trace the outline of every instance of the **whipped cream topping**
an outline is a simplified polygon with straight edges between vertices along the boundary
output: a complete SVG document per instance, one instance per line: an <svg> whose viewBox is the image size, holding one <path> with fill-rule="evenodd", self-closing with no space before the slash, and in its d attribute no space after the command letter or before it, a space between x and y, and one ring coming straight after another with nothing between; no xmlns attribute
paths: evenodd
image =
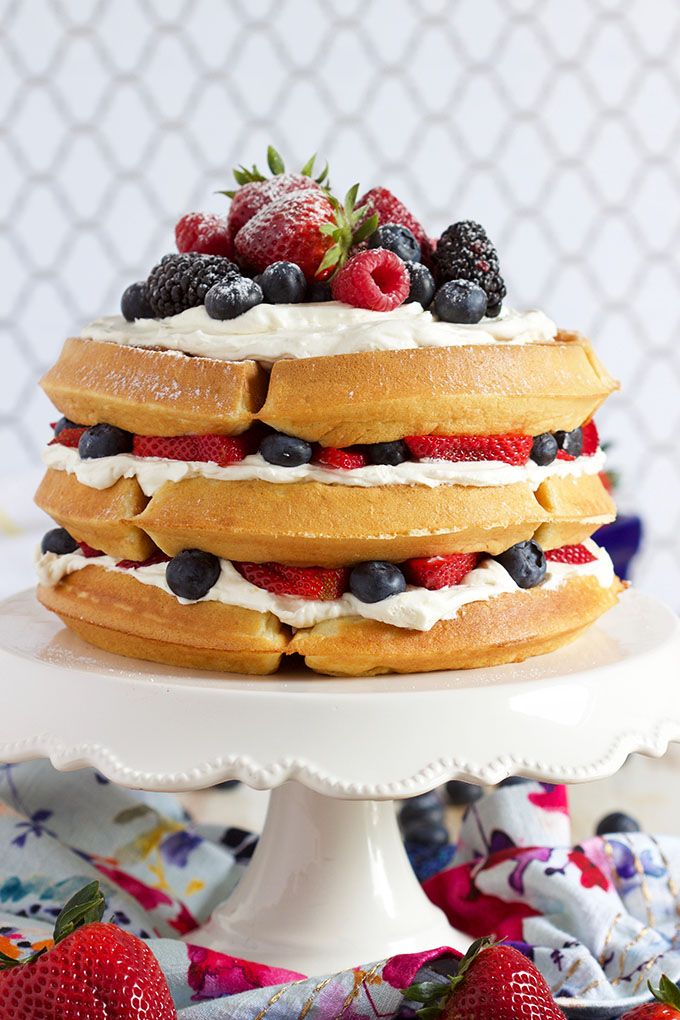
<svg viewBox="0 0 680 1020"><path fill-rule="evenodd" d="M222 481L261 480L277 484L299 482L317 482L358 487L371 487L387 485L421 485L434 488L441 485L494 486L528 482L535 491L546 478L554 476L565 477L596 474L603 470L606 455L599 449L595 455L580 457L572 461L558 460L547 466L540 466L531 461L522 466L510 465L499 461L455 462L440 460L407 461L396 466L370 465L349 470L329 468L314 463L290 468L269 464L259 453L247 456L243 461L225 467L209 462L189 462L158 458L144 458L126 454L83 460L76 449L57 444L47 447L43 453L43 461L47 467L73 474L81 484L97 489L108 489L121 478L136 478L144 494L152 497L165 482L200 477Z"/></svg>
<svg viewBox="0 0 680 1020"><path fill-rule="evenodd" d="M521 312L504 307L496 318L484 318L478 324L464 325L439 321L418 303L407 303L388 313L368 310L333 301L321 303L281 304L260 304L232 320L217 320L209 317L204 306L194 307L174 316L158 319L139 319L129 323L120 315L99 318L84 328L80 337L139 347L160 347L189 354L230 361L253 359L263 363L272 363L283 358L294 359L372 351L500 343L522 344L553 341L557 332L555 324L540 310Z"/></svg>
<svg viewBox="0 0 680 1020"><path fill-rule="evenodd" d="M202 601L214 601L260 612L271 612L283 623L298 629L309 627L324 620L357 616L382 622L401 628L428 631L439 621L454 619L465 605L504 594L521 591L509 574L497 561L487 558L457 585L432 591L410 585L405 592L374 604L362 603L349 592L333 601L310 600L287 595L275 595L252 584L243 578L229 561L222 560L220 577ZM165 578L166 564L157 564L126 571L118 567L113 557L86 558L79 550L71 554L59 555L48 553L38 555L37 568L40 584L53 587L66 576L88 566L130 574L142 583L152 585L175 597L168 587ZM592 563L576 565L549 562L542 587L554 591L573 577L592 577L604 588L610 587L614 579L614 568L606 551L588 539L584 544L596 558ZM191 604L179 598L181 604Z"/></svg>

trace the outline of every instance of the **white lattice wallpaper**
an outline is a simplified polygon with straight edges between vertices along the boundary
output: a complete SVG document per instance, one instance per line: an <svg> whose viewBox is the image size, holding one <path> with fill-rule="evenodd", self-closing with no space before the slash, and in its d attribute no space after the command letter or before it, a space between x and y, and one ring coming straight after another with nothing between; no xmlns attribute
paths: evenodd
<svg viewBox="0 0 680 1020"><path fill-rule="evenodd" d="M622 502L646 517L647 543L637 580L676 604L680 603L680 454L677 447L680 422L680 170L677 159L680 130L680 4L671 0L173 0L0 0L0 174L3 364L0 376L0 453L5 467L19 471L37 460L50 410L34 384L69 332L95 314L116 309L123 285L143 275L171 244L173 222L184 210L223 208L215 189L226 186L234 163L261 160L267 142L274 141L294 168L314 150L329 158L335 185L384 183L405 200L434 233L456 218L478 218L496 242L513 302L541 305L562 324L586 330L625 388L600 417L605 435L614 444L613 461L623 472Z"/></svg>

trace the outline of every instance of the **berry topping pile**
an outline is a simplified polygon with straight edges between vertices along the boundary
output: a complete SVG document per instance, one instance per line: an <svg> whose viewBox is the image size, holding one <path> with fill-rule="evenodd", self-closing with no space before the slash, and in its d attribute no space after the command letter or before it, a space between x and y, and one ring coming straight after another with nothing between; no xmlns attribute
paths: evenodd
<svg viewBox="0 0 680 1020"><path fill-rule="evenodd" d="M267 304L336 301L375 311L390 311L407 302L417 302L442 321L471 325L499 314L506 291L495 249L482 226L470 220L452 222L438 240L432 240L410 210L384 186L371 188L358 199L359 185L351 187L341 202L332 192L328 180L328 165L314 177L314 156L297 172L287 172L280 154L271 145L267 152L268 175L254 166L234 169L236 187L220 193L232 201L226 214L189 212L180 217L174 230L178 253L165 255L146 279L129 285L121 299L121 312L127 321L173 316L201 304L214 319L230 319L242 315L263 301Z"/></svg>

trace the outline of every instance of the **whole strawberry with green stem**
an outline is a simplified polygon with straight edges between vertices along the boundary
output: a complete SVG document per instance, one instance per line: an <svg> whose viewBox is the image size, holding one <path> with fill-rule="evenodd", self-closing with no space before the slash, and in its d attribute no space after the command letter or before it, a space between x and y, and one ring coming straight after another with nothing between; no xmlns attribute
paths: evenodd
<svg viewBox="0 0 680 1020"><path fill-rule="evenodd" d="M371 234L377 226L377 216L366 217L367 208L355 206L359 185L355 185L348 191L343 203L326 191L308 189L285 195L268 204L252 217L235 235L235 249L239 264L260 273L270 264L280 261L292 262L299 266L308 281L327 278L344 264L353 245L359 243Z"/></svg>
<svg viewBox="0 0 680 1020"><path fill-rule="evenodd" d="M652 984L648 982L648 987L654 998L654 1001L641 1006L636 1007L624 1015L620 1020L680 1020L680 989L664 974L660 980L658 988L654 988Z"/></svg>
<svg viewBox="0 0 680 1020"><path fill-rule="evenodd" d="M565 1020L565 1015L555 1003L547 983L533 963L513 947L494 943L493 939L483 938L473 943L460 963L457 974L444 983L426 982L411 986L405 994L408 1000L424 1003L417 1015L424 1020L523 1020Z"/></svg>
<svg viewBox="0 0 680 1020"><path fill-rule="evenodd" d="M272 176L267 178L254 164L251 168L240 165L233 172L238 188L222 192L232 200L227 220L227 230L232 241L242 226L267 205L287 194L307 190L323 191L327 187L328 163L317 177L313 177L316 154L308 160L298 173L286 172L283 159L274 147L270 145L267 150L267 163Z"/></svg>
<svg viewBox="0 0 680 1020"><path fill-rule="evenodd" d="M176 1020L177 1015L166 980L154 955L142 940L112 924L101 922L105 904L98 882L93 882L81 890L66 904L56 920L53 948L40 950L21 962L0 953L0 1020L150 1020Z"/></svg>

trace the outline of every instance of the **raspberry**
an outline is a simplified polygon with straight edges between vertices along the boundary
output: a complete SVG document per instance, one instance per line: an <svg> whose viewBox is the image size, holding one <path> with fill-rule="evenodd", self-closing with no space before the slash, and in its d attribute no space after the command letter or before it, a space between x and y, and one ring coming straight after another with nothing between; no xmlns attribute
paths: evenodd
<svg viewBox="0 0 680 1020"><path fill-rule="evenodd" d="M256 439L246 433L238 436L228 436L211 434L203 435L190 435L170 437L146 436L134 435L132 452L135 456L186 461L212 462L224 467L241 461L256 448Z"/></svg>
<svg viewBox="0 0 680 1020"><path fill-rule="evenodd" d="M152 269L147 281L148 298L155 316L161 317L170 316L204 303L205 296L209 289L227 276L238 275L238 268L227 257L190 252L182 254L168 254Z"/></svg>
<svg viewBox="0 0 680 1020"><path fill-rule="evenodd" d="M582 428L582 438L583 442L582 451L582 456L592 456L598 451L600 443L598 430L594 420L589 420Z"/></svg>
<svg viewBox="0 0 680 1020"><path fill-rule="evenodd" d="M269 562L261 563L233 562L233 566L247 581L276 595L291 595L303 598L328 601L340 598L347 589L349 570L345 568L299 567Z"/></svg>
<svg viewBox="0 0 680 1020"><path fill-rule="evenodd" d="M320 447L315 452L313 458L313 462L328 468L349 470L359 468L366 465L366 459L364 454L351 448L341 449L329 447Z"/></svg>
<svg viewBox="0 0 680 1020"><path fill-rule="evenodd" d="M595 561L596 557L582 544L575 545L567 545L551 550L545 551L545 556L548 561L574 565L588 564Z"/></svg>
<svg viewBox="0 0 680 1020"><path fill-rule="evenodd" d="M461 221L449 226L438 241L434 259L439 279L443 282L451 280L467 280L480 286L487 295L487 316L495 316L500 312L502 301L506 293L506 288L500 273L497 253L482 226L474 221Z"/></svg>
<svg viewBox="0 0 680 1020"><path fill-rule="evenodd" d="M233 255L233 241L228 229L227 220L214 214L187 213L177 223L175 227L175 235L178 251L182 253L191 252L225 256L231 259Z"/></svg>
<svg viewBox="0 0 680 1020"><path fill-rule="evenodd" d="M431 590L435 590L459 584L467 574L477 567L481 554L476 553L455 553L449 555L411 559L402 566L408 583Z"/></svg>
<svg viewBox="0 0 680 1020"><path fill-rule="evenodd" d="M528 462L533 443L533 437L519 434L497 435L409 436L404 439L413 456L419 459L447 460L456 462L469 461L498 461L517 466L523 465Z"/></svg>
<svg viewBox="0 0 680 1020"><path fill-rule="evenodd" d="M410 277L402 260L392 252L379 248L362 251L352 257L332 280L332 292L334 299L356 307L360 307L378 311L390 311L402 304L408 296L410 289Z"/></svg>

